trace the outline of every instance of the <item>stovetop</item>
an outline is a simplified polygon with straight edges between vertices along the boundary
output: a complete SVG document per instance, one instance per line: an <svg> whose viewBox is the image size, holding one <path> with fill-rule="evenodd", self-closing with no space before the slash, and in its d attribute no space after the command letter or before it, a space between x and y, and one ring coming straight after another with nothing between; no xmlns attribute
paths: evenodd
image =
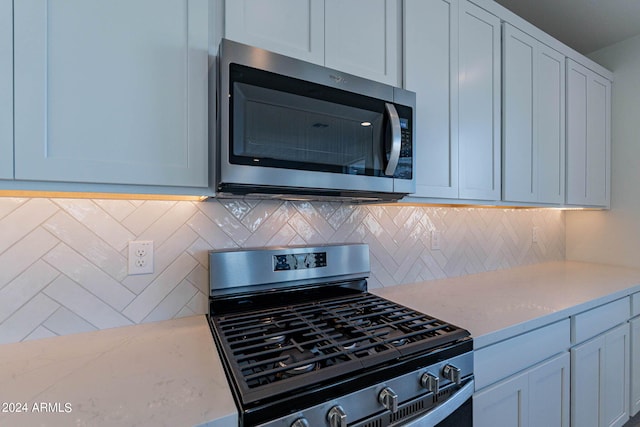
<svg viewBox="0 0 640 427"><path fill-rule="evenodd" d="M469 333L463 329L366 292L246 312L211 316L212 327L217 334L219 342L242 399L246 403L307 387L312 383L323 382L375 366L393 365L397 360L437 349L468 337Z"/></svg>

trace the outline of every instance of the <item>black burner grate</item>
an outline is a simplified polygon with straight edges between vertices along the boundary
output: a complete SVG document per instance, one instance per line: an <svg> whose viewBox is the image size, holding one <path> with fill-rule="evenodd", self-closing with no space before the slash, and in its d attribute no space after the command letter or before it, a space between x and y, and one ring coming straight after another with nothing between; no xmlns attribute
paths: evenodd
<svg viewBox="0 0 640 427"><path fill-rule="evenodd" d="M366 292L353 295L270 309L212 317L213 326L222 345L223 352L244 401L252 401L328 379L363 368L382 364L400 357L426 351L468 336L467 331Z"/></svg>

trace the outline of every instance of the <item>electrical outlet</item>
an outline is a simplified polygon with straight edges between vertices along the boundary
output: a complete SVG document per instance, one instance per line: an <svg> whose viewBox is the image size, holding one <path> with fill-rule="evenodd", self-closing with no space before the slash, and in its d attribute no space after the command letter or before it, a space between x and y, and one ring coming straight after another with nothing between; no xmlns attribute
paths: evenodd
<svg viewBox="0 0 640 427"><path fill-rule="evenodd" d="M539 227L537 226L533 226L532 229L532 243L537 243L539 239Z"/></svg>
<svg viewBox="0 0 640 427"><path fill-rule="evenodd" d="M154 250L153 241L149 240L150 241L130 241L128 248L128 275L151 274L154 270Z"/></svg>
<svg viewBox="0 0 640 427"><path fill-rule="evenodd" d="M431 233L431 250L440 250L441 248L441 234L440 232L436 230L432 230Z"/></svg>

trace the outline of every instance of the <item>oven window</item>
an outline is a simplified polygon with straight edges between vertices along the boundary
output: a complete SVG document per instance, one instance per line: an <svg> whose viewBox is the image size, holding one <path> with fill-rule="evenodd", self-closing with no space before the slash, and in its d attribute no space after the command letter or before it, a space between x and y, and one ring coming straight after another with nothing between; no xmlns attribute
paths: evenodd
<svg viewBox="0 0 640 427"><path fill-rule="evenodd" d="M385 145L387 126L384 101L379 100L235 64L231 64L231 78L232 96L230 108L231 116L230 163L370 176L383 176L388 156Z"/></svg>

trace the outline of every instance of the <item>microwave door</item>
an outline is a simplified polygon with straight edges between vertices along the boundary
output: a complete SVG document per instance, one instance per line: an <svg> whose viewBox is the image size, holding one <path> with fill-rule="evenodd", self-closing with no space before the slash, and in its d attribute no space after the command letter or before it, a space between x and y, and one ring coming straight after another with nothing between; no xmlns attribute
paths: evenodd
<svg viewBox="0 0 640 427"><path fill-rule="evenodd" d="M286 176L286 170L296 170L332 174L331 181L339 181L331 185L340 186L349 181L357 183L367 176L384 181L391 181L383 169L389 166L385 148L387 120L384 111L354 107L249 84L236 82L233 91L233 123L230 141L230 156L232 163L281 169L281 176ZM395 164L400 151L397 146L395 157ZM343 175L342 180L335 175ZM392 183L388 182L391 189Z"/></svg>

